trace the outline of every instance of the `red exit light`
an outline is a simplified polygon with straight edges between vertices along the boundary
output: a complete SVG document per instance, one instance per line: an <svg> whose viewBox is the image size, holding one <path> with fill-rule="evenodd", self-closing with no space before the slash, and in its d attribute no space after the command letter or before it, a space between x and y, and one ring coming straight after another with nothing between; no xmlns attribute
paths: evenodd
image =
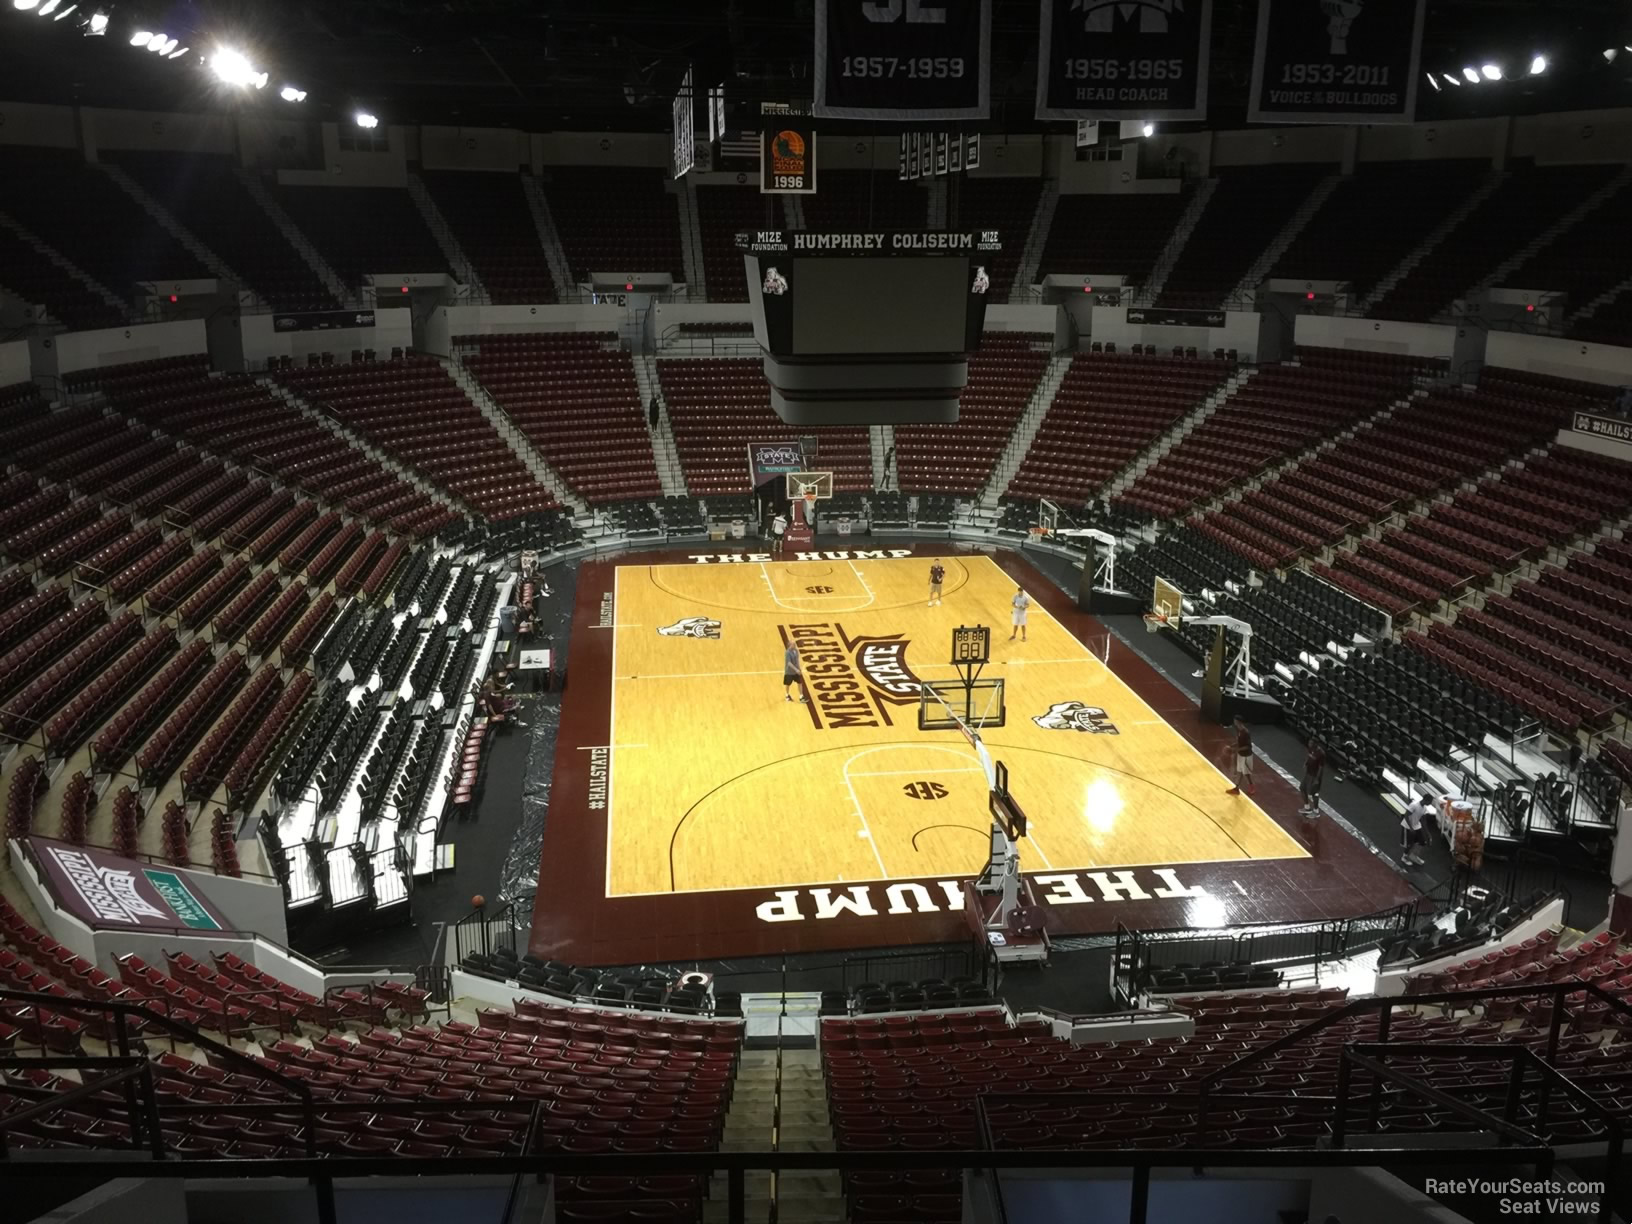
<svg viewBox="0 0 1632 1224"><path fill-rule="evenodd" d="M631 292L634 287L632 282L628 282L625 286L626 291Z"/></svg>
<svg viewBox="0 0 1632 1224"><path fill-rule="evenodd" d="M1314 300L1316 295L1312 291L1305 294L1307 300Z"/></svg>
<svg viewBox="0 0 1632 1224"><path fill-rule="evenodd" d="M1534 312L1535 308L1534 304L1526 304L1526 312Z"/></svg>
<svg viewBox="0 0 1632 1224"><path fill-rule="evenodd" d="M400 289L400 293L405 294L409 293L409 287L403 285Z"/></svg>
<svg viewBox="0 0 1632 1224"><path fill-rule="evenodd" d="M169 301L172 303L178 302L178 295L172 293L169 297Z"/></svg>
<svg viewBox="0 0 1632 1224"><path fill-rule="evenodd" d="M1090 285L1086 285L1082 288L1084 293L1092 293L1094 288Z"/></svg>

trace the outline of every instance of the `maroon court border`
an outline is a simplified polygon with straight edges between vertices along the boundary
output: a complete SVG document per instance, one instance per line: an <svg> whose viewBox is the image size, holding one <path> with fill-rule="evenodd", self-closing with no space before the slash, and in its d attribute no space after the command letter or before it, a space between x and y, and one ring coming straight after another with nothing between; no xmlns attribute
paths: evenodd
<svg viewBox="0 0 1632 1224"><path fill-rule="evenodd" d="M615 965L962 941L970 931L936 879L920 880L923 890L885 890L909 881L794 889L751 889L613 898L606 897L606 754L591 751L609 740L612 634L596 628L612 597L617 566L670 565L733 553L720 545L701 540L693 550L629 553L583 563L578 576L568 669L530 943L533 954L582 965ZM1119 868L1102 872L1031 873L1052 935L1108 933L1119 924L1140 929L1353 917L1401 904L1417 894L1389 864L1328 818L1309 823L1298 816L1299 792L1271 770L1259 775L1257 803L1309 853L1310 858ZM1180 734L1211 760L1219 760L1229 741L1228 729L1202 722L1196 704L1017 553L922 540L909 548L915 554L982 553L1013 577L1081 642L1109 636L1108 666ZM861 552L899 556L907 546L883 554L857 546L806 554L841 560ZM1186 893L1199 887L1212 899L1204 906Z"/></svg>

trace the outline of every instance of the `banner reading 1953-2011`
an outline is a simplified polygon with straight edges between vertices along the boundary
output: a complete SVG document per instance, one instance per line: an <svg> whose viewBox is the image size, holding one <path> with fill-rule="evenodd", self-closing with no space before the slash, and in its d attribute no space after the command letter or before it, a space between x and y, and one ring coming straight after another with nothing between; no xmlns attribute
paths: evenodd
<svg viewBox="0 0 1632 1224"><path fill-rule="evenodd" d="M944 119L985 119L989 114L990 0L815 0L814 115L818 117L905 121Z"/></svg>
<svg viewBox="0 0 1632 1224"><path fill-rule="evenodd" d="M1041 0L1037 116L1041 119L1187 120L1205 118L1213 0Z"/></svg>
<svg viewBox="0 0 1632 1224"><path fill-rule="evenodd" d="M1259 0L1257 36L1248 113L1249 121L1288 123L1410 123L1414 117L1425 0Z"/></svg>

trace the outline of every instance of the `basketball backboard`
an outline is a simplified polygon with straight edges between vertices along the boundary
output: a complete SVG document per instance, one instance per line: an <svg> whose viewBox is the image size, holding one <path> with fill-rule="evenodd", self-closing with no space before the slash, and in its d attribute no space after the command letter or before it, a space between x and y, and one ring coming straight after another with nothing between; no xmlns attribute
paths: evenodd
<svg viewBox="0 0 1632 1224"><path fill-rule="evenodd" d="M790 501L802 498L811 491L818 500L827 500L833 496L833 473L829 471L819 471L804 472L786 472L786 496Z"/></svg>

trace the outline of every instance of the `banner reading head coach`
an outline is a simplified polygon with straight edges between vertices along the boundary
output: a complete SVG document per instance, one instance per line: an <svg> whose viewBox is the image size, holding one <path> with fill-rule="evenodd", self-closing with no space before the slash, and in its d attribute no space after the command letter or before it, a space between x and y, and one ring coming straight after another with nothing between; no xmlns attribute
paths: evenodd
<svg viewBox="0 0 1632 1224"><path fill-rule="evenodd" d="M1252 122L1365 123L1408 123L1413 121L1426 0L1259 0L1257 36L1247 118Z"/></svg>
<svg viewBox="0 0 1632 1224"><path fill-rule="evenodd" d="M815 0L814 116L881 120L984 119L989 115L990 0Z"/></svg>
<svg viewBox="0 0 1632 1224"><path fill-rule="evenodd" d="M1041 0L1036 115L1041 119L1189 120L1206 118L1213 0Z"/></svg>

